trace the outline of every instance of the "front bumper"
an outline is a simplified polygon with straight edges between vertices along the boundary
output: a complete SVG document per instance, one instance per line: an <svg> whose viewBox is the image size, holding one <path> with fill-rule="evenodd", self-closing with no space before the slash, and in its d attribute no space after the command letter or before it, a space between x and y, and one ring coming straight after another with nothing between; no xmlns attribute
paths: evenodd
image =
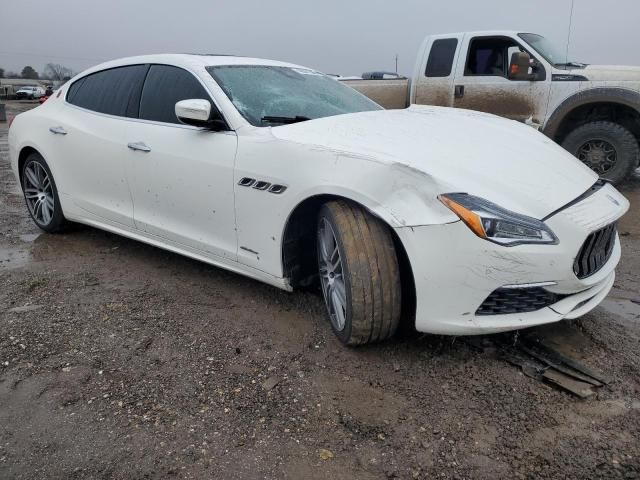
<svg viewBox="0 0 640 480"><path fill-rule="evenodd" d="M416 291L416 329L422 332L451 335L468 335L494 333L529 327L581 316L597 306L609 293L615 278L615 268L621 256L620 242L617 236L610 258L598 272L584 279L578 279L573 270L574 261L588 234L616 221L628 210L628 201L612 186L606 186L586 199L559 212L545 221L561 241L556 245L525 245L506 247L478 238L461 222L439 225L397 228L396 231L407 253L412 269ZM555 282L545 288L562 298L556 303L532 312L495 315L477 315L476 311L492 292L506 286Z"/></svg>

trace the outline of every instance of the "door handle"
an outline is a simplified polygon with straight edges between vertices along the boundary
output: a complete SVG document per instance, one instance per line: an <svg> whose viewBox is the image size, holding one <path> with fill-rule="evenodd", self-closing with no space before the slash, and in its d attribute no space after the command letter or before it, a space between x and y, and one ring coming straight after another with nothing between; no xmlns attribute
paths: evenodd
<svg viewBox="0 0 640 480"><path fill-rule="evenodd" d="M57 126L55 127L50 127L49 130L51 133L61 135L66 135L67 133L65 129L61 126Z"/></svg>
<svg viewBox="0 0 640 480"><path fill-rule="evenodd" d="M459 99L464 97L465 87L464 85L456 85L454 89L454 98Z"/></svg>
<svg viewBox="0 0 640 480"><path fill-rule="evenodd" d="M128 143L128 148L135 151L150 152L151 148L146 145L145 143L141 142L131 142L133 143Z"/></svg>

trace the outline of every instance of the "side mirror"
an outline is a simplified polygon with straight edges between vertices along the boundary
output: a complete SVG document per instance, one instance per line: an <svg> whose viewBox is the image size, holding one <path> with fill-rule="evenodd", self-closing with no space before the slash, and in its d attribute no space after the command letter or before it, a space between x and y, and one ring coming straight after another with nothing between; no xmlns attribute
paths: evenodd
<svg viewBox="0 0 640 480"><path fill-rule="evenodd" d="M228 129L226 123L221 115L211 104L208 100L200 99L188 99L177 102L175 106L175 113L179 121L185 124L217 131Z"/></svg>
<svg viewBox="0 0 640 480"><path fill-rule="evenodd" d="M526 52L513 52L509 68L508 78L511 80L534 80L535 76L529 73L529 70L531 66L531 56Z"/></svg>

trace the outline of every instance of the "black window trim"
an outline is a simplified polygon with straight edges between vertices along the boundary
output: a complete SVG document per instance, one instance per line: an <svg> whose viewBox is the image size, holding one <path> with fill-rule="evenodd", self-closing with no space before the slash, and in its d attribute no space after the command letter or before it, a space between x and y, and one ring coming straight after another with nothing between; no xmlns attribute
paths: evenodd
<svg viewBox="0 0 640 480"><path fill-rule="evenodd" d="M470 56L471 50L470 46L474 40L479 39L509 40L517 44L522 50L526 52L534 59L539 62L537 56L531 53L519 40L509 36L503 35L489 35L485 36L479 35L481 36L475 36L470 39L466 46L467 51L464 65L462 71L462 77L494 77L503 78L508 81L524 81L522 80L513 80L508 78L508 73L504 75L483 74L479 75L467 75L466 71ZM508 69L508 65L511 59L507 59L507 71Z"/></svg>
<svg viewBox="0 0 640 480"><path fill-rule="evenodd" d="M142 84L144 86L150 65L146 63L133 63L129 64L119 65L94 71L90 72L71 83L67 89L64 96L65 105L66 104L84 111L116 118L135 120L138 117L130 117L105 113L81 107L70 102L68 97L71 90L74 85L84 82L90 76L104 72L121 68L141 66L147 66ZM138 116L139 114L139 99L138 101ZM143 92L141 88L140 93ZM82 88L81 84L79 88ZM129 107L127 104L127 110Z"/></svg>
<svg viewBox="0 0 640 480"><path fill-rule="evenodd" d="M120 120L137 122L194 130L202 131L207 129L200 127L178 123L172 123L143 119L139 118L140 103L142 96L142 91L146 82L147 76L151 66L156 65L173 67L181 69L193 76L201 85L208 96L213 108L217 109L226 125L226 130L210 131L214 133L224 133L235 132L231 127L224 113L219 107L210 90L202 80L194 72L187 68L173 64L167 63L155 63L135 63L119 65L89 72L76 80L68 86L64 96L64 104L72 108L75 108L85 112ZM89 76L93 74L118 68L133 66L138 66L143 65L147 66L147 70L145 74L145 78L142 85L141 94L138 103L138 116L135 118L115 115L99 112L75 105L69 102L67 98L70 90L73 85L85 79Z"/></svg>

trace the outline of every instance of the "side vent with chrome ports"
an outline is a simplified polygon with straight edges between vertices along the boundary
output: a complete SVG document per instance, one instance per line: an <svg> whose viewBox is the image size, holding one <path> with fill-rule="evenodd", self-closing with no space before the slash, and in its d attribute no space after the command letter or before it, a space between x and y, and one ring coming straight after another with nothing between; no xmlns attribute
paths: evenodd
<svg viewBox="0 0 640 480"><path fill-rule="evenodd" d="M287 187L283 185L278 184L274 184L267 190L271 193L275 194L279 194L283 193L286 189Z"/></svg>
<svg viewBox="0 0 640 480"><path fill-rule="evenodd" d="M251 187L254 189L262 191L266 191L273 194L280 194L284 193L287 188L287 185L277 184L272 184L268 182L248 177L242 177L238 182L239 186L247 187Z"/></svg>
<svg viewBox="0 0 640 480"><path fill-rule="evenodd" d="M257 181L253 186L254 189L261 190L267 190L271 185L270 183L263 181Z"/></svg>
<svg viewBox="0 0 640 480"><path fill-rule="evenodd" d="M243 177L238 183L238 185L246 187L249 187L253 185L256 181L255 179L247 177Z"/></svg>

